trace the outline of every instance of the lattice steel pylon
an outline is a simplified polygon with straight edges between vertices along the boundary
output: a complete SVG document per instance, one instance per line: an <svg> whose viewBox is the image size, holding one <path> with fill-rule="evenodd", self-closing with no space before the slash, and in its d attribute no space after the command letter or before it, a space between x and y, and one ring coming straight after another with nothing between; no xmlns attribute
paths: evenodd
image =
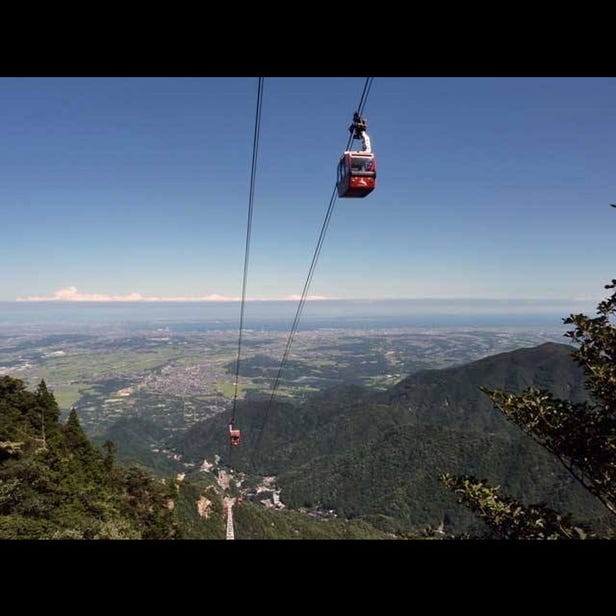
<svg viewBox="0 0 616 616"><path fill-rule="evenodd" d="M226 540L234 540L235 538L234 534L233 517L233 510L232 510L235 499L227 498L226 497L225 502L227 510Z"/></svg>

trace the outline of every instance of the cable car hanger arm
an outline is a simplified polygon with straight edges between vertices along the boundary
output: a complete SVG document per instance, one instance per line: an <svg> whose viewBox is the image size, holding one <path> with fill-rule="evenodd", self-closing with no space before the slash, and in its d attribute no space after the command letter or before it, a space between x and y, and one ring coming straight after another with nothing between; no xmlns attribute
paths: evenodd
<svg viewBox="0 0 616 616"><path fill-rule="evenodd" d="M352 134L352 139L361 140L363 145L363 151L367 153L371 153L371 144L369 135L367 133L367 122L365 118L361 117L357 111L354 114L352 123L349 127L349 130Z"/></svg>

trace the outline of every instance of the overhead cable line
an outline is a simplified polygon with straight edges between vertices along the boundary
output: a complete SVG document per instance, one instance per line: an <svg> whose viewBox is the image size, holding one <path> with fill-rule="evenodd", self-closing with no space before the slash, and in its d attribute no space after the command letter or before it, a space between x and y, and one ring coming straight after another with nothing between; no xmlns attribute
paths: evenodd
<svg viewBox="0 0 616 616"><path fill-rule="evenodd" d="M244 263L239 328L236 364L233 403L230 424L231 429L235 423L237 402L243 333L249 260L254 198L258 155L264 78L259 76L253 139L251 173L248 206L248 213L246 231ZM231 443L229 444L229 465L231 460Z"/></svg>
<svg viewBox="0 0 616 616"><path fill-rule="evenodd" d="M255 456L261 444L262 435L270 415L274 399L278 390L282 373L287 361L305 304L310 286L333 213L337 197L337 188L335 184L329 203L317 242L295 315L286 343L279 368L272 389L262 424L261 424L251 459L251 464L254 468ZM371 88L373 77L368 77L365 82L357 109L357 112L361 117ZM354 137L352 131L345 150L349 150Z"/></svg>

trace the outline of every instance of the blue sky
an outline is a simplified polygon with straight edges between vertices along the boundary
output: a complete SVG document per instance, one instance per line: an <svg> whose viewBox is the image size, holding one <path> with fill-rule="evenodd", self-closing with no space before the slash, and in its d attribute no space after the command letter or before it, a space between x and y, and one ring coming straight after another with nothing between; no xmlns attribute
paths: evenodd
<svg viewBox="0 0 616 616"><path fill-rule="evenodd" d="M607 204L616 200L616 78L375 78L365 111L378 164L378 187L368 198L338 200L310 294L338 298L390 298L445 297L484 298L544 298L603 297L602 285L616 275L616 211ZM2 211L0 254L0 301L28 297L173 297L238 296L240 292L257 78L91 78L4 78L0 80L0 204ZM300 293L333 186L337 161L348 137L347 128L363 87L363 78L265 78L248 295L254 298L282 298Z"/></svg>

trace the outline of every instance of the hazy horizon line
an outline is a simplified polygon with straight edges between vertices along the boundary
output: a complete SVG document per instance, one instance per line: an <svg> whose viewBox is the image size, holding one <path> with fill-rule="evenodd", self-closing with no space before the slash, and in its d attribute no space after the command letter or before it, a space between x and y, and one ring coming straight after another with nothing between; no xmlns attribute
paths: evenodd
<svg viewBox="0 0 616 616"><path fill-rule="evenodd" d="M424 297L363 297L341 298L307 298L306 301L325 302L440 302L453 301L478 302L555 303L565 303L575 301L593 302L596 298L561 298L493 297L442 297L426 296ZM239 303L241 299L221 299L211 300L199 298L160 298L132 300L70 300L18 298L14 300L0 300L0 303L15 304L85 304L89 303L112 304L134 304L145 303L149 304L166 303L192 303L196 304L203 303ZM246 298L246 302L262 303L271 302L299 302L299 296L278 298Z"/></svg>
<svg viewBox="0 0 616 616"><path fill-rule="evenodd" d="M241 302L241 297L213 293L201 296L149 296L136 292L126 294L82 293L74 285L56 290L51 296L36 296L18 297L13 300L0 300L1 301L25 303L85 303L89 302L108 303L163 303L168 302L187 303L192 302L197 303L202 302L224 303ZM595 297L584 296L562 297L497 297L481 296L477 297L461 296L414 296L349 297L345 298L321 295L308 295L305 301L354 301L358 302L379 301L451 301L534 302L552 302L597 301ZM290 301L299 301L302 297L298 294L292 294L284 296L266 298L260 297L246 297L247 302Z"/></svg>

